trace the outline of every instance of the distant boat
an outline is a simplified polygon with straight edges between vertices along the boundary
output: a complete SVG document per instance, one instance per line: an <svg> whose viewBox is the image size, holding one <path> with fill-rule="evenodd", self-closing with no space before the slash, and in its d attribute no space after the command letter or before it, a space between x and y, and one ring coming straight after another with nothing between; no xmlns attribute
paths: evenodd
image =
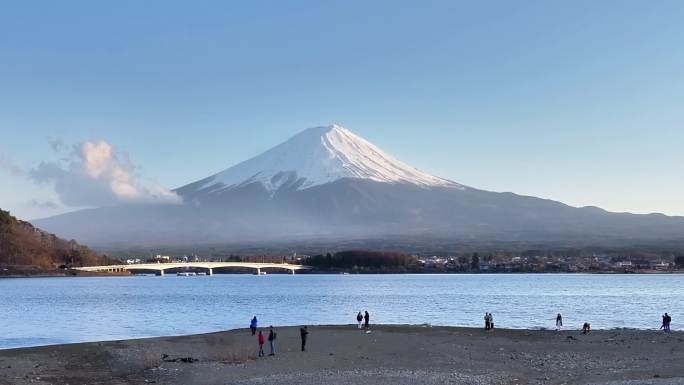
<svg viewBox="0 0 684 385"><path fill-rule="evenodd" d="M198 274L194 272L178 272L177 275L178 276L188 277L189 276L195 276Z"/></svg>
<svg viewBox="0 0 684 385"><path fill-rule="evenodd" d="M253 273L253 275L266 275L267 273L262 271L258 271L258 272Z"/></svg>

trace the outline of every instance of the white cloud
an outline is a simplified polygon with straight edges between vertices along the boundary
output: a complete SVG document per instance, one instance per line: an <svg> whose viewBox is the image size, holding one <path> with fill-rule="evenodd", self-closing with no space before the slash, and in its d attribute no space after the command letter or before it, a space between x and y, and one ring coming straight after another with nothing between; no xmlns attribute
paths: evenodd
<svg viewBox="0 0 684 385"><path fill-rule="evenodd" d="M86 171L90 177L95 178L99 177L107 168L109 162L112 157L112 147L106 141L101 141L97 143L83 142L80 147L80 150L84 163ZM113 169L118 169L118 166L114 166Z"/></svg>
<svg viewBox="0 0 684 385"><path fill-rule="evenodd" d="M55 191L64 205L73 207L96 206L103 206L124 203L181 203L181 198L173 192L164 187L154 183L142 181L135 172L135 167L124 153L117 153L113 147L103 139L97 142L84 142L74 147L72 154L63 160L51 162L43 162L36 167L29 170L30 177L37 182L54 184Z"/></svg>

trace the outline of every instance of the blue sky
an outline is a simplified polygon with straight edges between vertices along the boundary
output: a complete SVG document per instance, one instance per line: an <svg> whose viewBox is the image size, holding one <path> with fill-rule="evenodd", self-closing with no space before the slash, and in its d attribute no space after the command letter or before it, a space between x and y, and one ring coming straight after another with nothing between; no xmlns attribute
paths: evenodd
<svg viewBox="0 0 684 385"><path fill-rule="evenodd" d="M77 202L63 203L49 179L36 184L35 171L43 161L53 165L73 157L73 145L107 142L140 183L173 188L217 172L277 144L304 128L338 122L408 163L429 172L475 187L539 196L578 206L594 205L617 211L684 213L684 1L443 1L358 1L335 2L305 1L229 1L6 2L0 15L0 206L22 217L34 218L75 209Z"/></svg>

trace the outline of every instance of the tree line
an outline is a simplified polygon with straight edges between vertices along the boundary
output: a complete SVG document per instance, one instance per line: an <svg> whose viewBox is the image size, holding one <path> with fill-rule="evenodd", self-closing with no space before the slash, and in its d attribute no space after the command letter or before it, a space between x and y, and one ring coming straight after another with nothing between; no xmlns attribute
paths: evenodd
<svg viewBox="0 0 684 385"><path fill-rule="evenodd" d="M338 252L334 254L317 255L309 257L305 262L306 265L324 269L339 269L372 268L376 269L385 268L395 269L398 268L406 268L416 263L415 258L406 254L394 252L363 250L350 250Z"/></svg>

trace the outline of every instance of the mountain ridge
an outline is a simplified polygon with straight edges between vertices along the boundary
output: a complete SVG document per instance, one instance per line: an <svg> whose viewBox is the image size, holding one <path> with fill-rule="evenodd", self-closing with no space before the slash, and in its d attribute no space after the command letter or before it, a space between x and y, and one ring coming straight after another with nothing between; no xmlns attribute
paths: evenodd
<svg viewBox="0 0 684 385"><path fill-rule="evenodd" d="M140 244L233 242L327 237L348 238L394 236L435 236L484 242L507 240L582 239L598 241L602 239L684 239L684 218L653 214L612 213L596 207L577 208L554 200L482 190L432 175L409 166L343 127L332 125L308 129L256 156L227 169L174 190L184 201L179 205L136 205L83 210L35 221L39 225L49 230L98 245L105 243Z"/></svg>

